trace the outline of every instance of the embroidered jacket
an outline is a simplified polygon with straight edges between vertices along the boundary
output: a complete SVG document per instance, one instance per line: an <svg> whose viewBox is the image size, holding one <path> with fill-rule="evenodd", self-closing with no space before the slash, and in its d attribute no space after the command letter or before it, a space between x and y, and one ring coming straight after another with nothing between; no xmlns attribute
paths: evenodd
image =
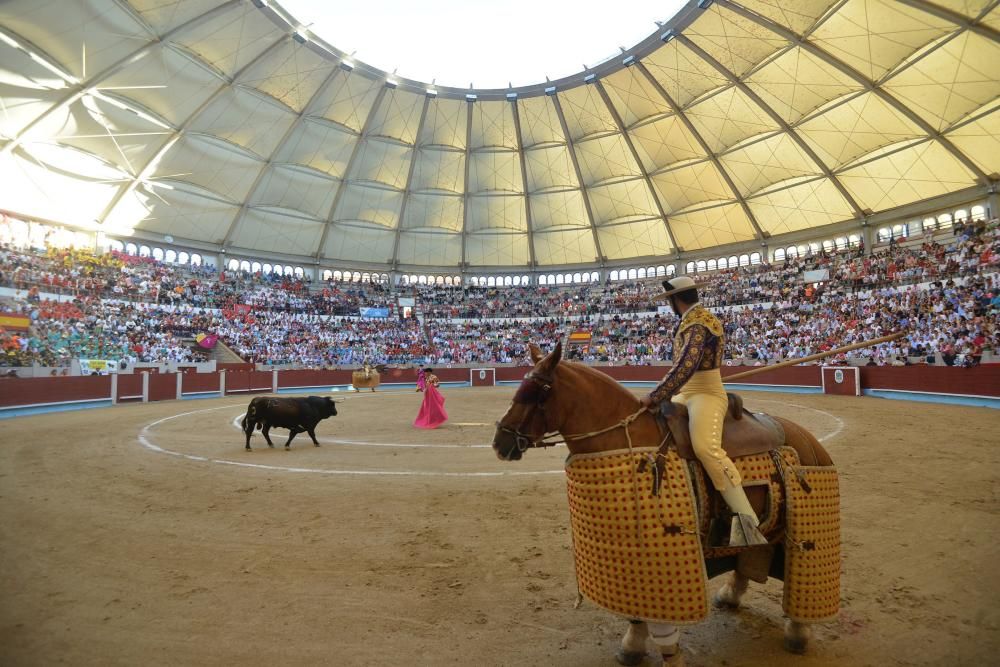
<svg viewBox="0 0 1000 667"><path fill-rule="evenodd" d="M713 315L699 304L694 304L684 315L675 329L673 347L674 353L673 366L661 382L649 395L657 402L667 400L681 390L695 372L721 368L724 349L724 333L722 323Z"/></svg>

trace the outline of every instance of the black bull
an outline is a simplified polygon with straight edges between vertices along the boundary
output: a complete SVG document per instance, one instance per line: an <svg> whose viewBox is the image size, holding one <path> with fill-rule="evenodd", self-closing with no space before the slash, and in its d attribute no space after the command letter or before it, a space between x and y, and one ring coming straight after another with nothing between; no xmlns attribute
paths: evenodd
<svg viewBox="0 0 1000 667"><path fill-rule="evenodd" d="M274 446L268 435L270 428L286 428L291 432L285 445L286 450L290 448L290 444L296 435L303 432L308 433L315 446L319 446L314 430L316 426L321 420L337 415L336 403L329 397L310 396L306 398L291 398L257 397L252 399L242 422L242 427L246 437L246 450L251 450L250 439L255 429L260 429L270 448Z"/></svg>

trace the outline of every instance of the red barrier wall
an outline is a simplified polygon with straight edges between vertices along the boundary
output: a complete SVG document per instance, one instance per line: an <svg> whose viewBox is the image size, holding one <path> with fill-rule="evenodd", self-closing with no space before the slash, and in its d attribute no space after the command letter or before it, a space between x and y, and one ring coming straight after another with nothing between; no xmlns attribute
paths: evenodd
<svg viewBox="0 0 1000 667"><path fill-rule="evenodd" d="M149 401L171 400L176 398L176 374L171 373L167 374L152 374L149 378Z"/></svg>
<svg viewBox="0 0 1000 667"><path fill-rule="evenodd" d="M87 400L109 399L111 390L111 376L87 376L85 377L56 377L6 379L0 380L0 406L12 406Z"/></svg>
<svg viewBox="0 0 1000 667"><path fill-rule="evenodd" d="M872 389L886 389L986 396L1000 396L1000 365L992 364L968 368L960 368L940 366L886 367L861 367L861 387Z"/></svg>
<svg viewBox="0 0 1000 667"><path fill-rule="evenodd" d="M117 391L118 401L125 397L139 397L137 398L129 398L126 400L141 400L142 392L142 376L138 373L133 374L123 374L118 376L118 393Z"/></svg>
<svg viewBox="0 0 1000 667"><path fill-rule="evenodd" d="M220 384L219 373L206 373L202 374L196 373L188 373L183 376L182 390L184 393L213 391L218 392Z"/></svg>

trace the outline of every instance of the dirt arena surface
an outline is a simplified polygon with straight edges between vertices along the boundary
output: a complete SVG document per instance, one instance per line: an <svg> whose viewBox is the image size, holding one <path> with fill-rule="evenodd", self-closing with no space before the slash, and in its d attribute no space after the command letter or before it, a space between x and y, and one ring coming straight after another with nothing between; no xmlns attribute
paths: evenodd
<svg viewBox="0 0 1000 667"><path fill-rule="evenodd" d="M247 399L171 402L19 418L0 423L0 665L171 665L194 664L287 665L609 665L627 623L587 603L574 611L575 587L562 464L565 448L531 452L519 463L501 463L489 447L493 422L504 414L512 389L444 389L451 422L428 433L409 427L422 397L411 391L345 394L339 416L321 423L319 449L301 434L287 453L282 447L287 431L275 430L273 450L256 434L249 454L233 421L243 413ZM740 613L714 611L705 623L683 631L682 645L688 666L995 665L1000 647L998 481L997 411L863 398L745 393L747 407L794 419L823 439L842 473L844 565L842 614L836 622L817 626L809 654L800 658L783 652L779 582L752 586Z"/></svg>

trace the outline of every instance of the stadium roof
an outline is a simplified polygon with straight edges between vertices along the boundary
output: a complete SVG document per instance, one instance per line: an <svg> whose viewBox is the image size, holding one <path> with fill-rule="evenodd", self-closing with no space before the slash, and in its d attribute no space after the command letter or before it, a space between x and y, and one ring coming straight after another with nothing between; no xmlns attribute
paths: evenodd
<svg viewBox="0 0 1000 667"><path fill-rule="evenodd" d="M1000 1L759 0L691 2L659 30L621 56L565 79L510 89L439 88L393 76L352 59L303 28L275 2L230 0L9 0L0 5L0 209L119 234L134 229L250 255L278 254L333 265L343 261L410 267L548 267L670 255L829 225L997 180L1000 167Z"/></svg>

